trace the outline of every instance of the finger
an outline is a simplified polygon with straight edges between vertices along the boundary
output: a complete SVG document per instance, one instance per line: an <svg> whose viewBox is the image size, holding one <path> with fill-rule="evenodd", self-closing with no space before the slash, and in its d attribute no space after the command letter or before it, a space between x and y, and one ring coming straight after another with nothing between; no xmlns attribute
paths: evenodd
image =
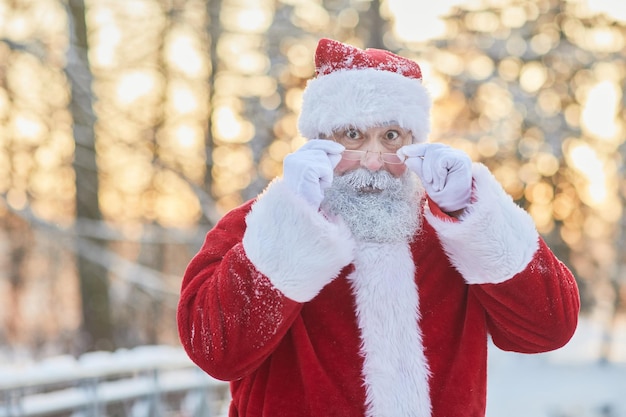
<svg viewBox="0 0 626 417"><path fill-rule="evenodd" d="M424 179L430 183L433 191L441 191L445 186L446 180L448 173L446 158L450 147L443 144L428 144L424 157L425 162L424 167Z"/></svg>
<svg viewBox="0 0 626 417"><path fill-rule="evenodd" d="M341 154L328 154L328 157L330 161L331 165L333 169L338 165L342 158Z"/></svg>
<svg viewBox="0 0 626 417"><path fill-rule="evenodd" d="M455 164L456 159L455 155L448 152L444 151L439 157L437 161L435 169L436 171L434 185L438 190L442 190L446 187L447 180L451 170Z"/></svg>
<svg viewBox="0 0 626 417"><path fill-rule="evenodd" d="M309 178L309 180L319 180L322 176L326 176L328 171L332 173L333 167L328 155L323 150L310 150L303 152L299 152L299 151L286 155L283 161L283 170L297 176L305 176Z"/></svg>
<svg viewBox="0 0 626 417"><path fill-rule="evenodd" d="M415 173L421 178L422 178L423 166L423 157L419 156L417 157L413 157L405 159L404 162L405 166L409 169Z"/></svg>
<svg viewBox="0 0 626 417"><path fill-rule="evenodd" d="M448 166L450 172L462 171L463 170L470 172L471 170L471 160L467 154L459 151L452 160L449 161Z"/></svg>
<svg viewBox="0 0 626 417"><path fill-rule="evenodd" d="M420 143L416 144L407 145L402 147L397 151L397 155L402 158L409 158L418 157L423 159L428 145L429 144Z"/></svg>
<svg viewBox="0 0 626 417"><path fill-rule="evenodd" d="M309 141L302 146L298 151L320 151L325 152L327 156L333 169L338 165L341 160L341 153L345 150L344 146L336 142L324 139L315 139Z"/></svg>
<svg viewBox="0 0 626 417"><path fill-rule="evenodd" d="M319 183L322 190L326 189L332 185L333 177L333 171L334 167L331 165L324 165L320 167L318 172L319 178Z"/></svg>
<svg viewBox="0 0 626 417"><path fill-rule="evenodd" d="M345 150L344 146L338 143L331 140L323 139L314 139L306 142L298 151L313 150L321 150L325 152L330 155L339 155Z"/></svg>
<svg viewBox="0 0 626 417"><path fill-rule="evenodd" d="M426 152L424 154L424 162L422 172L422 181L424 181L428 184L431 184L431 188L435 191L441 191L441 188L438 184L437 179L439 176L438 162L439 163L438 151L437 147L430 146L426 148Z"/></svg>

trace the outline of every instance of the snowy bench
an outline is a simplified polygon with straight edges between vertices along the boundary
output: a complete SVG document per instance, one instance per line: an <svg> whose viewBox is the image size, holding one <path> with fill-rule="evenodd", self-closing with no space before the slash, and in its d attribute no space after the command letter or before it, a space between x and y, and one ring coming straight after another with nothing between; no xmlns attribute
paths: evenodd
<svg viewBox="0 0 626 417"><path fill-rule="evenodd" d="M163 417L173 410L182 410L186 416L218 416L223 414L228 400L228 384L211 378L196 367L181 349L164 346L146 346L128 350L120 350L112 353L100 352L85 354L78 359L68 356L52 358L34 365L0 369L0 417L68 416L95 417L106 416L110 407L116 407L116 414L137 417Z"/></svg>

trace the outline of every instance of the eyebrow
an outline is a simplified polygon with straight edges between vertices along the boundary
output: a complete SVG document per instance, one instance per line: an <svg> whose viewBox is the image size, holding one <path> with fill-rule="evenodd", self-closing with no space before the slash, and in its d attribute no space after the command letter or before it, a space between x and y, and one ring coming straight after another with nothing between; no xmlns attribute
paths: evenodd
<svg viewBox="0 0 626 417"><path fill-rule="evenodd" d="M389 121L386 121L379 124L375 124L366 128L360 128L352 125L340 127L341 128L334 129L330 135L323 133L319 133L319 138L324 139L328 139L329 137L333 137L339 134L343 134L347 129L353 129L362 132L370 128L384 128L391 127L398 128L401 132L401 134L412 134L410 130L405 128L400 125L398 121L393 120Z"/></svg>

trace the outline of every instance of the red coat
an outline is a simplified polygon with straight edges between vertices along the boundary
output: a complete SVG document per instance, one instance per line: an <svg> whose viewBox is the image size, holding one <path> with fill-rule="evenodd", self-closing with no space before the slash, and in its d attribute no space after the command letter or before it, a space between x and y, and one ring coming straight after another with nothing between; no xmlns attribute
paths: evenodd
<svg viewBox="0 0 626 417"><path fill-rule="evenodd" d="M278 179L257 199L229 212L208 234L202 248L191 262L184 277L178 313L180 339L192 360L210 375L231 382L232 400L230 416L266 417L481 417L485 415L487 347L488 334L499 348L530 354L555 349L567 343L575 330L580 302L574 277L538 236L530 217L509 198L484 166L475 164L473 203L461 221L453 222L426 204L422 230L410 244L357 243L340 222L329 220L292 194Z"/></svg>

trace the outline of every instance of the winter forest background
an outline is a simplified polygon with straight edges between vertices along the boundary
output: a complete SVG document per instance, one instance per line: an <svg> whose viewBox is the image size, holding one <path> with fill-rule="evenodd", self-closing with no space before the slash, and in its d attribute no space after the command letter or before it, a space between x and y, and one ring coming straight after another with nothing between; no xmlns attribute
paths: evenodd
<svg viewBox="0 0 626 417"><path fill-rule="evenodd" d="M312 57L319 37L330 37L362 47L386 48L416 60L424 71L424 81L435 99L432 139L465 149L475 161L484 161L517 202L531 213L539 230L556 253L574 272L580 284L584 316L600 334L595 355L606 362L626 357L613 341L626 333L626 181L624 177L626 149L626 6L623 0L470 0L466 1L360 0L0 0L0 353L0 362L156 344L178 346L175 313L181 275L211 226L226 211L258 194L281 170L283 157L303 144L295 128L302 90L314 71Z"/></svg>

